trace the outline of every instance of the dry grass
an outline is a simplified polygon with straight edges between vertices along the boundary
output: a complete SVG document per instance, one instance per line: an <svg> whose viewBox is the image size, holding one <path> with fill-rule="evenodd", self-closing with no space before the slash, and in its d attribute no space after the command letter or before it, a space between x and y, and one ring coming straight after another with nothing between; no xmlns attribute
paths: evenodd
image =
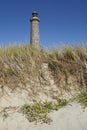
<svg viewBox="0 0 87 130"><path fill-rule="evenodd" d="M67 86L67 80L70 75L75 75L75 76L79 75L77 78L80 76L79 82L80 86L87 86L87 75L86 70L87 70L86 66L87 60L87 46L83 47L73 47L75 48L69 47L67 47L63 48L60 52L58 49L50 51L47 52L42 49L38 49L28 46L30 45L20 46L15 45L13 46L6 47L4 48L0 48L0 84L2 88L5 86L7 86L12 89L14 90L17 87L19 87L19 84L25 85L26 87L26 82L31 82L31 80L35 81L35 82L39 81L40 78L42 74L42 69L41 67L42 63L47 63L51 72L57 84L59 84L59 81L62 75L66 76L65 77L66 83Z"/></svg>
<svg viewBox="0 0 87 130"><path fill-rule="evenodd" d="M87 48L86 46L82 47L84 46L80 47L79 46L77 47L64 47L61 52L57 50L55 50L49 54L49 56L48 60L49 66L54 75L54 78L57 80L59 80L59 76L61 79L61 72L63 76L64 75L65 75L66 83L67 86L67 80L70 75L73 75L77 77L77 80L79 76L80 77L79 82L80 86L87 86L87 72L86 74L87 70L86 66L87 62Z"/></svg>
<svg viewBox="0 0 87 130"><path fill-rule="evenodd" d="M41 63L43 62L43 57L44 59L45 55L43 51L35 48L30 47L26 45L27 46L20 47L22 46L13 46L7 47L3 49L0 50L0 84L3 86L7 85L12 88L17 87L19 83L26 84L26 81L29 77L29 80L32 76L33 78L38 76L39 71L38 71L40 68Z"/></svg>

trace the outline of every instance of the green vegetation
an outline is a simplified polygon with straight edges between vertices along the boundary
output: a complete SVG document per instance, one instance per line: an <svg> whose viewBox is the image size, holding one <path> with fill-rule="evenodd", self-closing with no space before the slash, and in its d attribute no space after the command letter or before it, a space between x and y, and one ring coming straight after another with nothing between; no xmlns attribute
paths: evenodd
<svg viewBox="0 0 87 130"><path fill-rule="evenodd" d="M83 104L86 109L87 105L87 90L86 92L79 94L76 99L79 103Z"/></svg>
<svg viewBox="0 0 87 130"><path fill-rule="evenodd" d="M36 102L38 101L34 101L34 103L29 105L27 104L24 105L21 110L22 110L22 111L26 116L29 121L30 122L31 122L35 121L36 123L39 122L44 123L48 123L48 124L52 121L49 115L47 114L50 112L54 110L58 110L63 107L67 105L68 102L65 100L59 100L59 102L58 103L46 102L42 103L41 101Z"/></svg>

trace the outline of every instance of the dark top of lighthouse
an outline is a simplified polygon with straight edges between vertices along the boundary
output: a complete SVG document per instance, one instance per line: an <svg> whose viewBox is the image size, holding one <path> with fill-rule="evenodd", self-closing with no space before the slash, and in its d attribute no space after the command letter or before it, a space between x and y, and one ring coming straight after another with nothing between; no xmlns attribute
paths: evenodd
<svg viewBox="0 0 87 130"><path fill-rule="evenodd" d="M38 17L38 14L35 10L32 14L32 17Z"/></svg>
<svg viewBox="0 0 87 130"><path fill-rule="evenodd" d="M32 12L32 18L31 16L30 22L34 21L32 20L38 20L36 21L40 22L40 20L38 16L38 13L35 11Z"/></svg>

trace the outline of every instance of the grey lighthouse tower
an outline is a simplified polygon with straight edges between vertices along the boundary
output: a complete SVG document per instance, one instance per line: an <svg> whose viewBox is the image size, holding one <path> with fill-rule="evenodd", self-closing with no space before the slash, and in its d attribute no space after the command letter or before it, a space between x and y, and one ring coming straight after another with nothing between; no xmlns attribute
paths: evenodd
<svg viewBox="0 0 87 130"><path fill-rule="evenodd" d="M30 45L35 46L33 47L39 48L40 46L40 38L39 29L39 25L40 19L38 18L38 14L35 10L32 14L32 16L30 20L31 24L31 28L30 37Z"/></svg>

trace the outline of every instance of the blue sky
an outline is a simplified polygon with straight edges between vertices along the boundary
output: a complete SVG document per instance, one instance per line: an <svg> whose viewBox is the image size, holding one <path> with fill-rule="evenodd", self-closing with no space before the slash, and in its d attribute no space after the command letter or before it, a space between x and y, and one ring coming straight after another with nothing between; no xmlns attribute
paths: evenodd
<svg viewBox="0 0 87 130"><path fill-rule="evenodd" d="M47 47L55 47L64 44L72 45L83 44L83 43L87 45L87 0L0 0L0 44L3 45L17 43L21 43L19 44L26 43L30 43L30 24L29 19L31 18L32 12L32 11L36 10L38 12L40 20L41 20L40 25L40 33L41 45Z"/></svg>

